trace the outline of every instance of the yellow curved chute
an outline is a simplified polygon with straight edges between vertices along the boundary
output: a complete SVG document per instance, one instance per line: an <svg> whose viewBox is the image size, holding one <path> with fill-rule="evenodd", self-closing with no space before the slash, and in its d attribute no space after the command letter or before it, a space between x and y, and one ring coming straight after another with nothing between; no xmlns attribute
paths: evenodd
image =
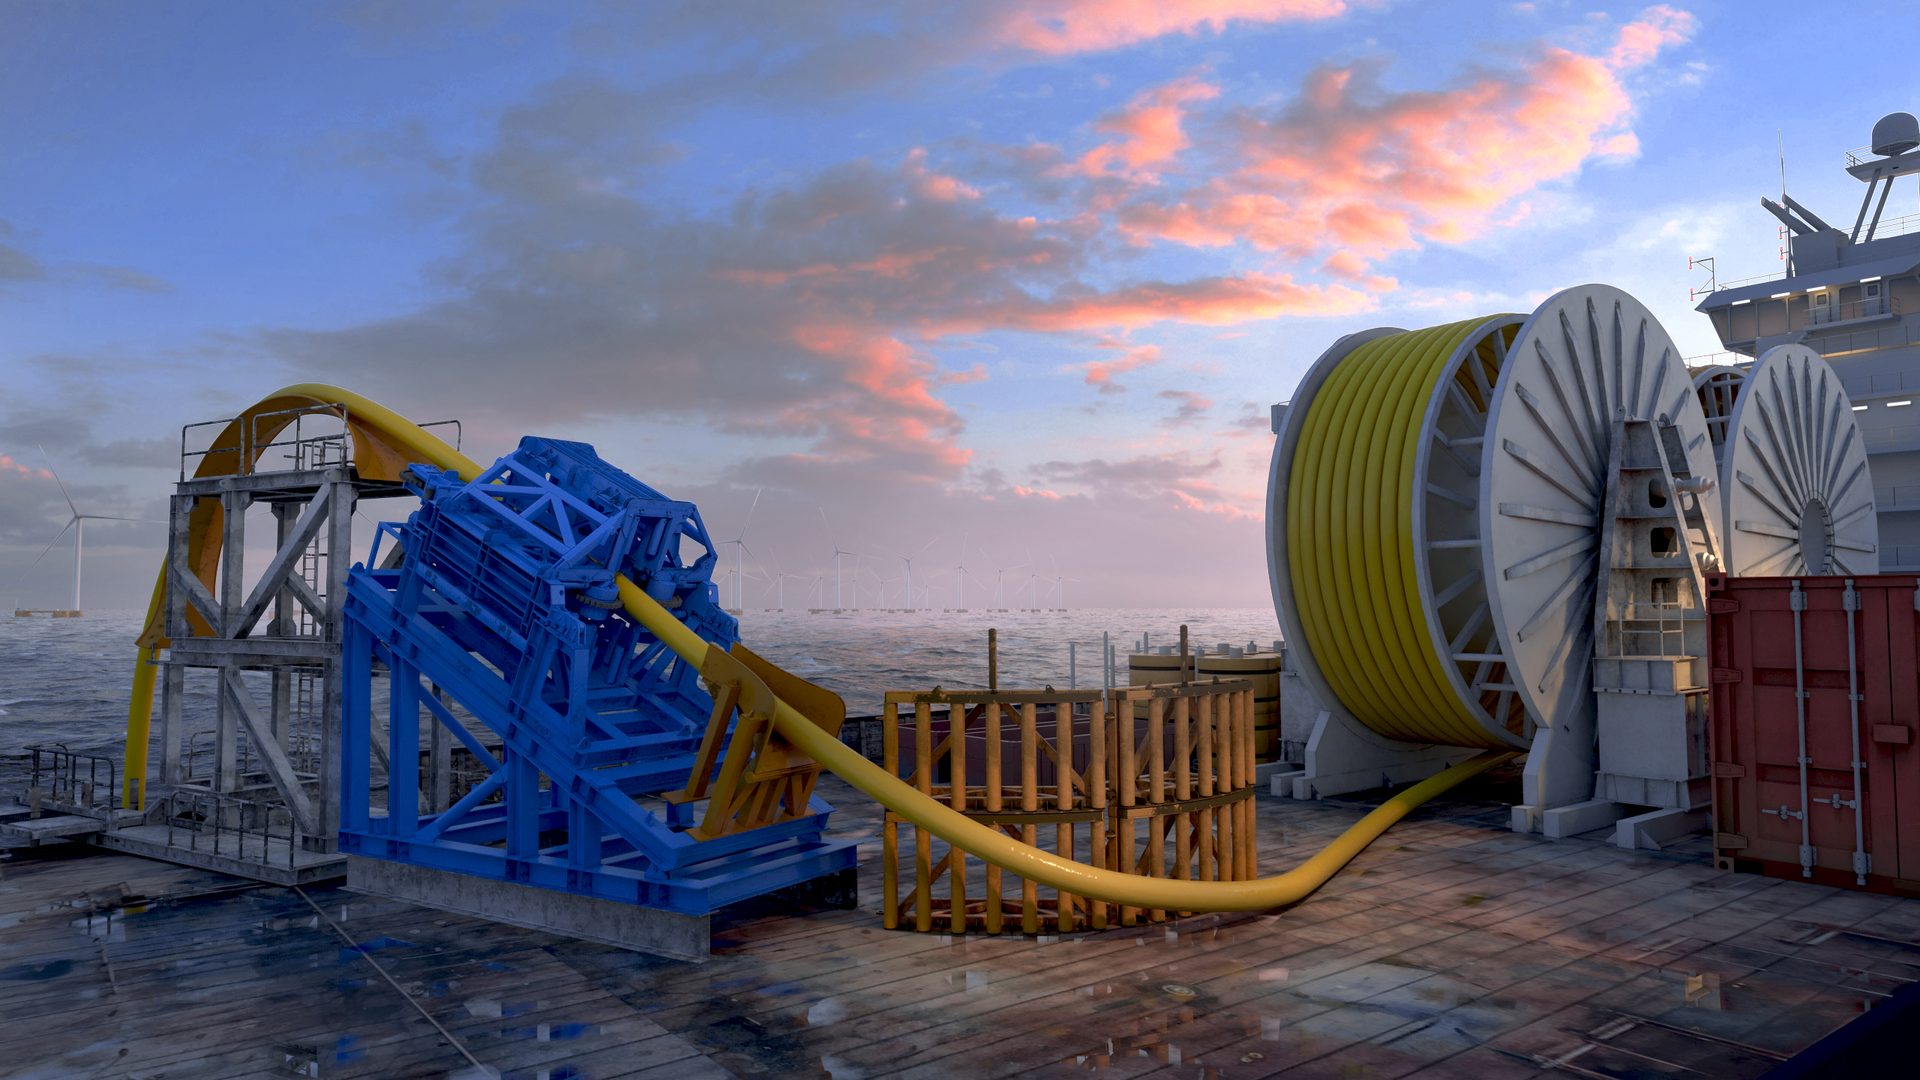
<svg viewBox="0 0 1920 1080"><path fill-rule="evenodd" d="M1069 893L1136 907L1194 911L1263 910L1295 903L1310 894L1394 823L1425 801L1513 756L1510 752L1488 752L1446 770L1394 796L1295 869L1279 875L1247 881L1213 882L1140 877L1091 867L1027 845L949 808L866 760L783 701L776 700L774 722L786 740L837 775L916 826L1014 874ZM483 471L475 462L395 412L359 395L326 384L304 384L285 388L250 408L225 429L196 475L215 475L252 468L250 459L236 468L234 459L278 432L272 413L303 407L329 409L346 420L355 444L355 460L363 478L395 480L406 464L418 462L453 471L469 481ZM129 806L143 806L152 700L154 651L166 644L162 630L164 567L142 633L128 719L126 800ZM700 666L711 646L623 575L616 580L625 610L685 661ZM222 536L217 500L203 500L190 522L188 562L203 581L212 582ZM268 421L259 431L248 432L261 419Z"/></svg>

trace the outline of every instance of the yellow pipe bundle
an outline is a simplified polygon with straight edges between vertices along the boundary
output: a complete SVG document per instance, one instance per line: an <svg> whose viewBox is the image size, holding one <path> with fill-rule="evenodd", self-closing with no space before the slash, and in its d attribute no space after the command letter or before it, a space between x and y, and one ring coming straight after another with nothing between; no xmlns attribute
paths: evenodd
<svg viewBox="0 0 1920 1080"><path fill-rule="evenodd" d="M1487 324L1484 318L1373 338L1339 360L1308 404L1291 467L1285 525L1294 607L1315 661L1342 704L1370 729L1397 740L1491 749L1511 746L1487 730L1451 684L1428 624L1416 560L1424 556L1414 520L1416 500L1427 498L1417 466L1426 413L1455 354Z"/></svg>

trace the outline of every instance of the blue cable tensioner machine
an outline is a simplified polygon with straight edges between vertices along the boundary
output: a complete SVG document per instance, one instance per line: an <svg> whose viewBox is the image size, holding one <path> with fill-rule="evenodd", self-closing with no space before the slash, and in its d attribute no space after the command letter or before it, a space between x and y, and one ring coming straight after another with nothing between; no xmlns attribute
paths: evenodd
<svg viewBox="0 0 1920 1080"><path fill-rule="evenodd" d="M716 551L693 503L669 499L605 462L586 444L530 436L473 481L416 464L405 479L422 503L404 524L382 523L368 562L349 573L344 649L341 849L349 855L349 887L669 955L706 956L710 914L730 903L778 891L809 901L849 905L853 894L854 842L824 837L830 807L810 794L821 767L785 743L756 705L771 690L833 733L845 718L843 701L767 663L738 643L738 623L720 607L712 576ZM620 609L615 574L623 574L715 646L703 671L680 659ZM422 782L423 770L474 783ZM387 701L377 702L375 672L383 666Z"/></svg>

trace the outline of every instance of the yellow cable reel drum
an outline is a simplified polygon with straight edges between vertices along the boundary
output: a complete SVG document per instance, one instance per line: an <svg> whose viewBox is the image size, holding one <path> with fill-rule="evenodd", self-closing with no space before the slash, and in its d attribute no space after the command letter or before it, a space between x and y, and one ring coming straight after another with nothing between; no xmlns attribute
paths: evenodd
<svg viewBox="0 0 1920 1080"><path fill-rule="evenodd" d="M1555 294L1530 316L1501 315L1417 331L1381 329L1343 337L1308 371L1280 426L1270 480L1269 556L1276 608L1300 675L1322 702L1397 743L1526 749L1537 727L1563 719L1589 731L1593 595L1613 433L1622 418L1643 418L1675 424L1693 476L1717 476L1706 418L1678 351L1645 305L1609 285L1583 285Z"/></svg>
<svg viewBox="0 0 1920 1080"><path fill-rule="evenodd" d="M1494 392L1522 319L1508 313L1416 331L1382 328L1346 336L1320 357L1304 378L1280 424L1270 476L1268 525L1270 584L1289 650L1289 663L1324 706L1348 716L1382 739L1382 748L1431 745L1523 750L1532 739L1531 721L1498 656L1494 621L1481 567L1478 513L1480 464Z"/></svg>

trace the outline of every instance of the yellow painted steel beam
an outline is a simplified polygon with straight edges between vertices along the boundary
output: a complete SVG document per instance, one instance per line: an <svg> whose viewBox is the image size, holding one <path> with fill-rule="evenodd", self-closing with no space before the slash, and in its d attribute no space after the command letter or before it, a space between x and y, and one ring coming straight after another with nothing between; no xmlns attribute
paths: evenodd
<svg viewBox="0 0 1920 1080"><path fill-rule="evenodd" d="M990 826L974 821L875 766L779 698L774 699L774 721L783 736L801 751L913 824L1009 872L1062 891L1129 906L1194 911L1264 910L1296 903L1316 890L1394 823L1427 800L1513 756L1508 750L1483 753L1398 793L1293 870L1267 878L1225 883L1143 877L1095 868L1019 842ZM362 466L362 474L392 480L410 460L432 465L471 479L482 471L475 462L393 412L351 392L320 384L307 384L283 390L250 409L228 431L234 433L254 416L304 404L344 406L355 437L356 461L364 446L371 467ZM159 632L162 589L157 587L143 636L129 711L127 755L129 805L142 804L152 697L151 654L165 643ZM702 665L711 646L623 575L616 582L625 610L686 662ZM217 565L221 530L204 528L191 535L190 553L194 567Z"/></svg>

